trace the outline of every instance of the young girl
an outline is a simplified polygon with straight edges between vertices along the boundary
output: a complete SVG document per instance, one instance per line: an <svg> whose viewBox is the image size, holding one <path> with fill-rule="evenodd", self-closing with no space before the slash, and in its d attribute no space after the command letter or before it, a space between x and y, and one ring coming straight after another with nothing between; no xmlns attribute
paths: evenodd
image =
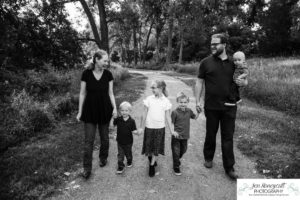
<svg viewBox="0 0 300 200"><path fill-rule="evenodd" d="M152 177L155 175L155 168L157 165L156 158L159 154L164 155L165 131L165 124L167 123L170 130L171 134L177 137L178 136L176 132L174 132L171 121L170 113L172 105L167 98L166 83L161 80L157 80L152 82L151 87L153 95L147 97L144 101L144 111L142 116L141 125L142 129L144 126L144 138L143 143L142 154L148 156L149 162L149 176Z"/></svg>

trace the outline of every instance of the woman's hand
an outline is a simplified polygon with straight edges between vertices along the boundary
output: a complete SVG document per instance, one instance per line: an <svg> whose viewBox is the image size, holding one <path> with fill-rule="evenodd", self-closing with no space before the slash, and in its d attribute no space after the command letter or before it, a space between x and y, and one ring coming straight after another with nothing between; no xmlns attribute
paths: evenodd
<svg viewBox="0 0 300 200"><path fill-rule="evenodd" d="M240 87L249 85L248 84L248 80L246 79L237 79L239 78L235 79L235 83Z"/></svg>
<svg viewBox="0 0 300 200"><path fill-rule="evenodd" d="M113 111L112 115L113 113L113 118L116 118L117 116L117 109L115 108L114 107Z"/></svg>
<svg viewBox="0 0 300 200"><path fill-rule="evenodd" d="M82 113L78 113L76 117L77 121L80 122L81 114Z"/></svg>

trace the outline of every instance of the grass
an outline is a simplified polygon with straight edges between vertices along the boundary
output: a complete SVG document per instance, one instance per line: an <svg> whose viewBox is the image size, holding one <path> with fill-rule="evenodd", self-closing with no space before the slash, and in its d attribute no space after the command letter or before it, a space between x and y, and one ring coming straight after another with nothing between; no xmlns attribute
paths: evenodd
<svg viewBox="0 0 300 200"><path fill-rule="evenodd" d="M245 155L249 157L256 162L256 167L258 172L272 178L299 178L300 176L299 170L300 166L300 134L299 136L300 128L300 117L289 115L283 112L273 110L269 108L250 101L244 98L244 102L242 106L239 106L236 123L235 141L239 150ZM195 84L195 76L188 76L184 74L181 77L179 73L169 72L167 74L180 79L185 83L193 88Z"/></svg>
<svg viewBox="0 0 300 200"><path fill-rule="evenodd" d="M300 129L299 125L300 123L300 118L288 115L278 111L271 110L249 101L245 101L244 105L239 107L236 124L237 126L236 133L237 147L246 155L254 159L257 164L256 166L259 172L268 176L275 178L299 178L300 176L299 170L300 166L300 137L299 133Z"/></svg>
<svg viewBox="0 0 300 200"><path fill-rule="evenodd" d="M72 176L77 176L77 169L81 168L83 144L83 128L82 124L75 121L75 117L77 113L72 113L63 120L58 122L54 128L46 133L40 133L44 137L35 137L7 150L0 155L0 199L38 199L45 198L57 191L58 186L62 184ZM118 103L125 100L132 102L138 99L143 92L146 86L145 77L139 74L130 74L128 78L124 80L115 87L115 96ZM78 92L80 73L74 71L74 79L71 87L70 92ZM63 175L66 172L74 172L69 176Z"/></svg>
<svg viewBox="0 0 300 200"><path fill-rule="evenodd" d="M300 103L299 99L300 93L300 58L283 58L279 57L277 58L267 58L269 59L257 58L249 59L247 62L249 66L250 72L249 85L243 90L243 94L247 96L248 98L257 102L260 104L271 107L280 111L283 111L289 114L299 116L300 114Z"/></svg>
<svg viewBox="0 0 300 200"><path fill-rule="evenodd" d="M300 59L295 57L288 58L282 57L278 57L274 58L252 58L247 61L250 73L249 80L249 85L241 91L242 95L262 105L270 107L279 111L282 111L288 114L298 116L300 115L300 103L299 99L300 93ZM180 73L188 74L196 76L200 63L194 63L190 64L172 64L167 67L175 72Z"/></svg>

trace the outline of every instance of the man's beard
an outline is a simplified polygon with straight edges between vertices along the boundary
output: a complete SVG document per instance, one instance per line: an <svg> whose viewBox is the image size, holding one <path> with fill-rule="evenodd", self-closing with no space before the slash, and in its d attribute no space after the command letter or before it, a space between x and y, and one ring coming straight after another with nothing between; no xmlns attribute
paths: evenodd
<svg viewBox="0 0 300 200"><path fill-rule="evenodd" d="M213 54L213 56L217 57L221 54L223 53L224 49L216 49L216 52L211 54Z"/></svg>

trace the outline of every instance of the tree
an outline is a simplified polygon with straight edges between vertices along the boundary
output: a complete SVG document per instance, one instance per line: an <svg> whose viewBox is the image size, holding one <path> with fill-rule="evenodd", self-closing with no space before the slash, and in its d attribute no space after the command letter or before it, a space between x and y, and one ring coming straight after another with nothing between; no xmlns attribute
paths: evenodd
<svg viewBox="0 0 300 200"><path fill-rule="evenodd" d="M105 0L93 0L92 7L96 6L95 5L95 3L97 3L98 9L98 13L100 24L100 30L99 32L92 12L91 9L88 4L85 0L80 0L80 2L88 18L94 37L94 39L86 38L86 40L88 40L95 41L99 48L106 50L108 52L109 52L109 48L108 29L107 21L106 17Z"/></svg>
<svg viewBox="0 0 300 200"><path fill-rule="evenodd" d="M19 69L34 68L38 69L45 63L50 63L58 68L68 68L75 65L76 63L81 62L84 57L78 38L78 33L72 28L70 23L66 18L66 14L63 5L54 0L50 2L46 1L36 2L29 4L25 1L19 0L10 1L3 1L3 5L0 9L0 26L2 27L0 31L0 47L1 51L0 64L1 66L6 65L3 67L11 65L15 66Z"/></svg>

